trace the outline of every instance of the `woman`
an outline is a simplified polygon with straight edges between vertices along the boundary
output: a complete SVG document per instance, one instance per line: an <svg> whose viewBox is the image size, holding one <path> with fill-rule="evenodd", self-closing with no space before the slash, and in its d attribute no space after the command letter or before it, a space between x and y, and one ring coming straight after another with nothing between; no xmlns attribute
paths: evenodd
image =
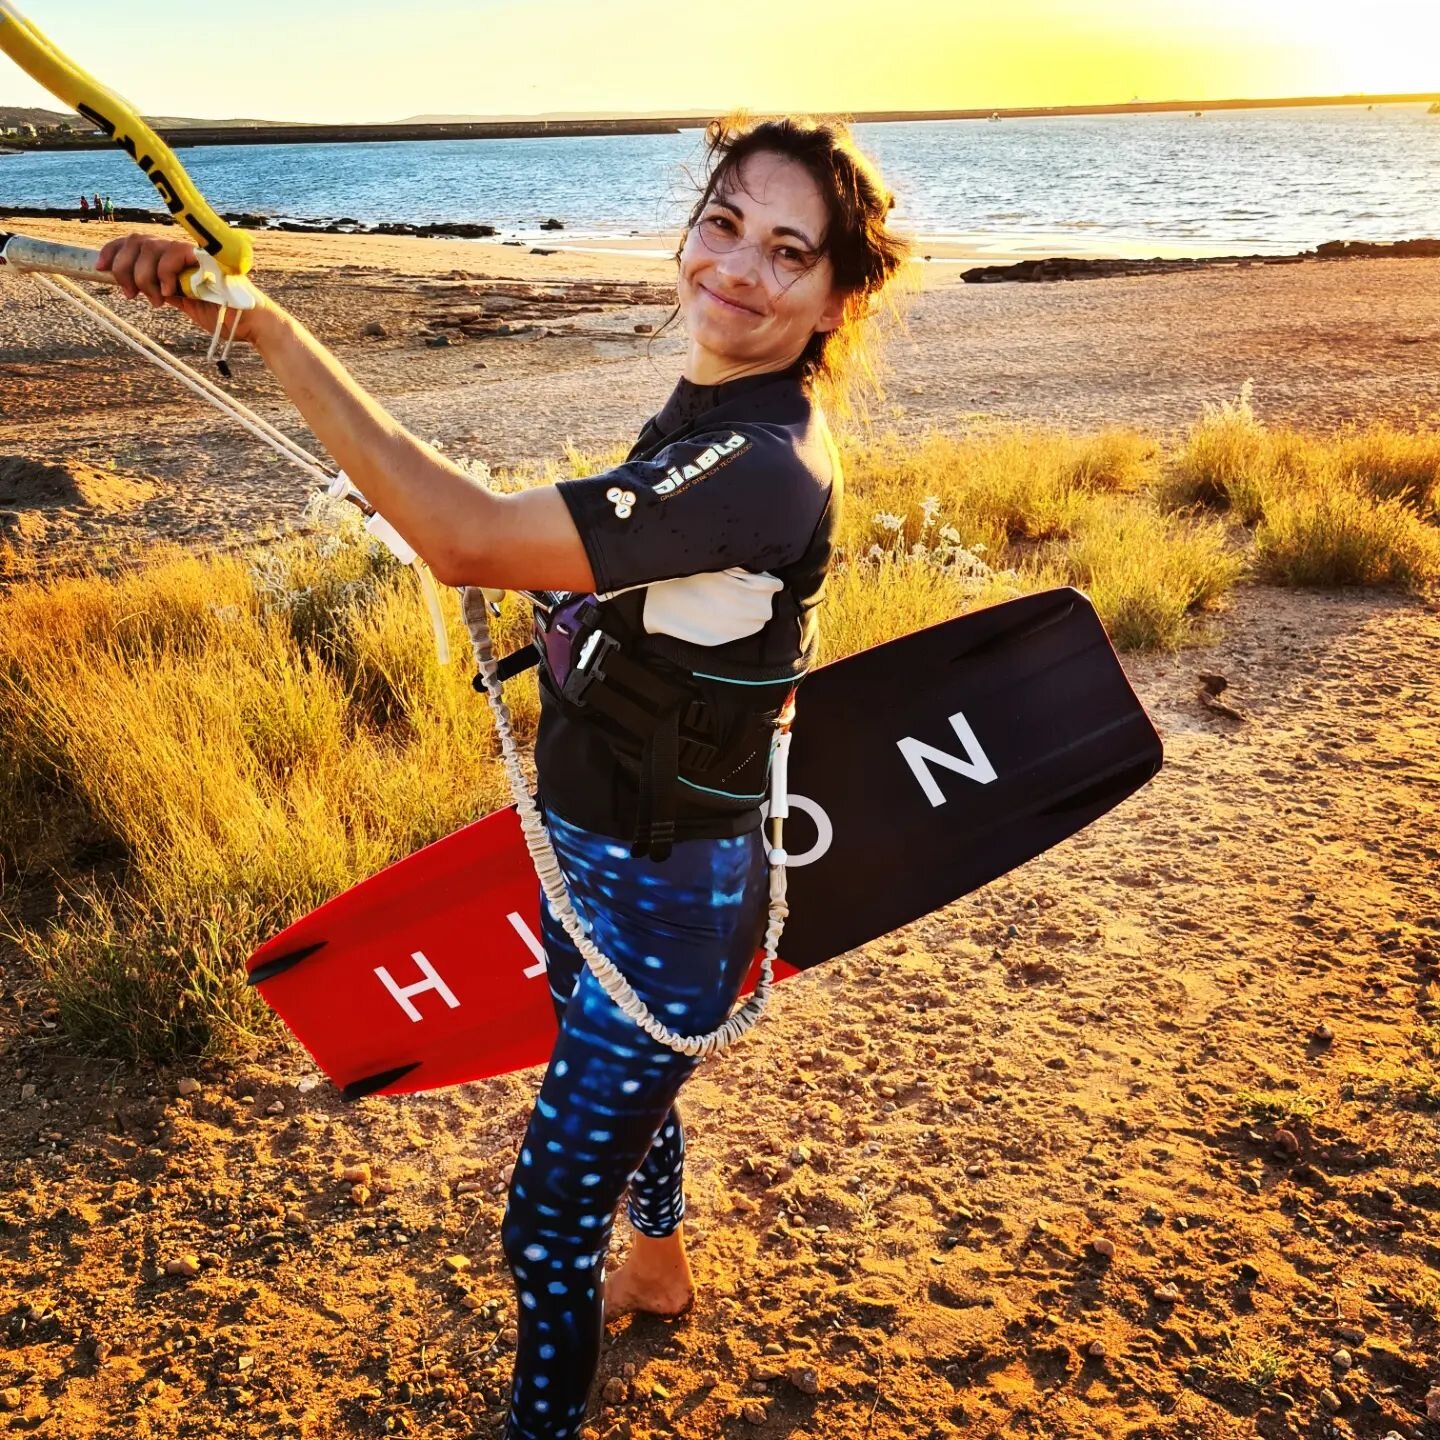
<svg viewBox="0 0 1440 1440"><path fill-rule="evenodd" d="M238 337L252 343L340 466L447 584L541 591L536 632L542 668L537 767L546 822L582 926L663 1024L684 1035L711 1031L732 1008L765 920L767 892L760 812L774 726L814 653L816 613L837 524L841 473L813 386L831 379L907 249L884 225L893 200L840 127L786 119L709 127L706 181L677 255L678 308L689 338L682 379L621 466L604 474L506 496L490 492L397 425L295 319L268 300L240 317ZM560 1031L511 1182L502 1239L518 1288L519 1342L507 1435L563 1438L578 1434L596 1367L604 1316L635 1310L674 1315L690 1306L694 1288L682 1238L684 1136L674 1099L697 1062L651 1039L604 992L547 906L541 924ZM131 236L101 252L126 294L181 308L208 333L216 312L179 294L178 277L195 259L190 245ZM627 1190L635 1239L627 1263L602 1280L615 1210Z"/></svg>

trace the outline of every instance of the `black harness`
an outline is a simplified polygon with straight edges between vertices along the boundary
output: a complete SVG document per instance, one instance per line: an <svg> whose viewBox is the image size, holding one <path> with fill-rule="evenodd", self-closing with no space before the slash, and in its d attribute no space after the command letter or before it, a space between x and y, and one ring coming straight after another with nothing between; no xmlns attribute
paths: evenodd
<svg viewBox="0 0 1440 1440"><path fill-rule="evenodd" d="M692 669L658 653L650 638L623 619L617 604L588 595L567 598L530 593L535 609L534 643L500 660L497 670L502 681L539 664L542 682L570 716L602 729L619 761L636 781L638 798L631 854L663 861L670 853L676 836L676 803L682 788L688 804L712 811L722 828L725 816L734 816L736 836L753 827L753 814L764 798L774 737L804 672L792 667L778 673L728 677Z"/></svg>

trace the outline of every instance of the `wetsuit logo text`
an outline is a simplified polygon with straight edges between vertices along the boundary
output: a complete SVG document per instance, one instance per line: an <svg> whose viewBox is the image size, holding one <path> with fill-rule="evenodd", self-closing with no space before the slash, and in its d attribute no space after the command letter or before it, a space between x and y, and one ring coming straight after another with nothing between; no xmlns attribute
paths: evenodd
<svg viewBox="0 0 1440 1440"><path fill-rule="evenodd" d="M750 443L745 437L733 432L729 439L710 445L692 461L682 466L670 467L665 478L653 488L656 495L670 495L687 483L711 470L722 458L736 454Z"/></svg>

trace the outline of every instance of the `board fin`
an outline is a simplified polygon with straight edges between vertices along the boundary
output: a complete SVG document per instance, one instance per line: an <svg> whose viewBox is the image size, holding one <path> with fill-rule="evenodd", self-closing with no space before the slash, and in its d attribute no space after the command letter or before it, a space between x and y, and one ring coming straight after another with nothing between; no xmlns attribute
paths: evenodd
<svg viewBox="0 0 1440 1440"><path fill-rule="evenodd" d="M422 1062L416 1061L346 1084L342 1091L342 1099L348 1102L359 1100L382 1090L418 1069Z"/></svg>
<svg viewBox="0 0 1440 1440"><path fill-rule="evenodd" d="M323 948L327 942L322 940L299 948L256 966L247 976L247 983L252 987L262 984L289 970L302 961Z"/></svg>

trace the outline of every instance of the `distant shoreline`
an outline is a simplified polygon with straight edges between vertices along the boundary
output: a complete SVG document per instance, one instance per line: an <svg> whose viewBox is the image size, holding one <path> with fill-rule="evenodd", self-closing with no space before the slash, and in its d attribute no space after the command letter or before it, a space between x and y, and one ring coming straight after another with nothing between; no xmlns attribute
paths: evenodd
<svg viewBox="0 0 1440 1440"><path fill-rule="evenodd" d="M958 278L969 284L1025 283L1181 273L1198 269L1285 265L1352 260L1440 259L1440 237L1416 237L1391 241L1332 240L1308 249L1266 253L1235 253L1218 246L1198 246L1193 250L1166 243L1075 247L1072 237L1049 234L1010 235L972 233L968 235L913 235L915 262L935 262L942 268L961 267ZM300 220L240 212L223 212L222 218L233 226L263 235L294 235L469 242L539 257L626 255L670 260L679 241L679 232L600 236L571 233L557 220L547 221L545 236L507 236L495 226L481 222L385 222L369 224L349 218ZM0 202L0 247L8 237L11 223L35 220L83 224L77 208L11 206ZM160 211L116 206L113 222L88 221L99 243L114 236L118 226L173 225L171 217Z"/></svg>
<svg viewBox="0 0 1440 1440"><path fill-rule="evenodd" d="M643 119L627 118L379 124L163 125L160 133L174 147L224 145L359 143L477 139L520 139L667 134L704 127L708 118L697 115ZM998 120L1321 107L1434 103L1440 100L1440 91L1376 95L1357 94L1302 97L1156 101L1046 107L976 108L946 110L853 112L847 118L855 124ZM110 148L111 140L95 134L73 132L65 139L47 133L19 142L24 151Z"/></svg>

